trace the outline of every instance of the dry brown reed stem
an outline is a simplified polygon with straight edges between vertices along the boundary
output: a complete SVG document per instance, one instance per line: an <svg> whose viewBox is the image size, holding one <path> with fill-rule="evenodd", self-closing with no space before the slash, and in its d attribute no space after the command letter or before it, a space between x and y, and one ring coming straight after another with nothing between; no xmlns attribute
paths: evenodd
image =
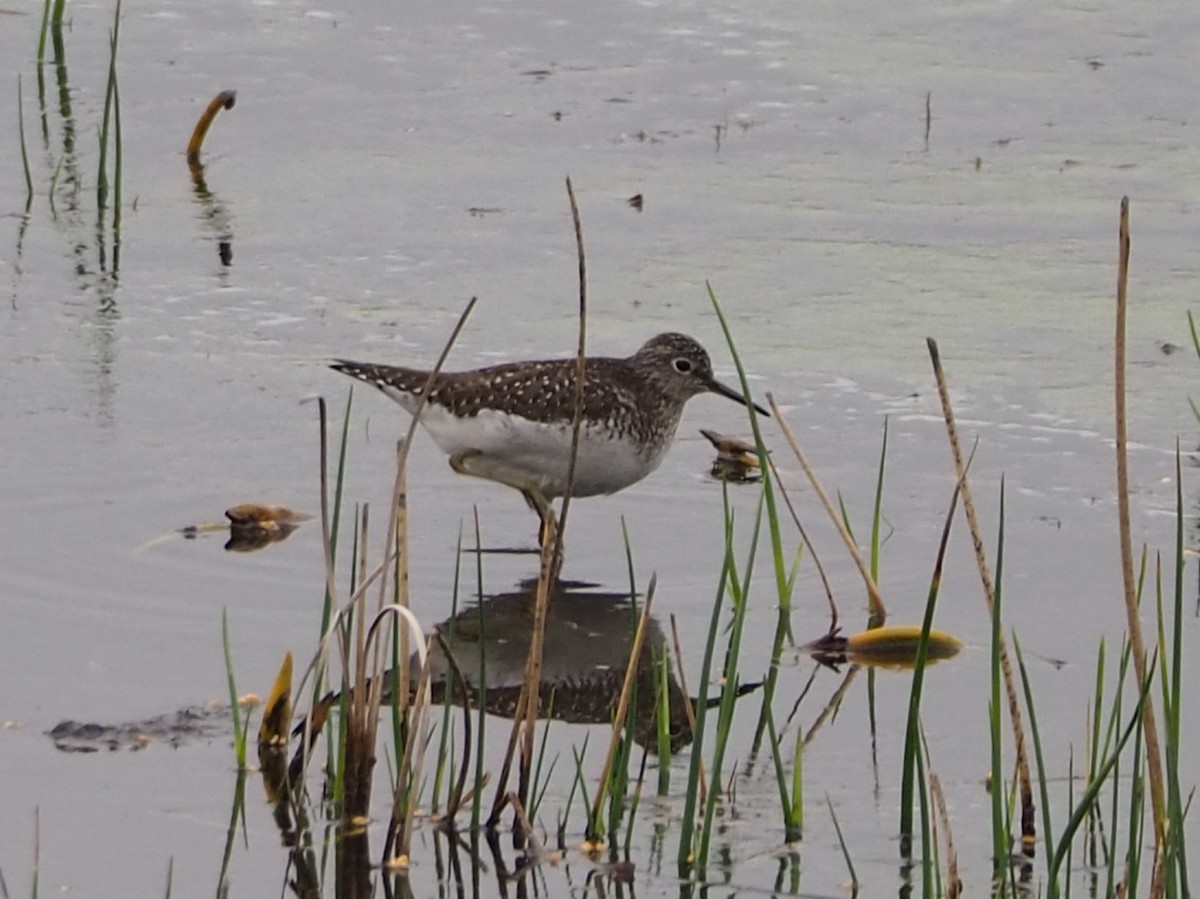
<svg viewBox="0 0 1200 899"><path fill-rule="evenodd" d="M866 587L871 613L878 626L882 626L886 621L887 614L878 588L859 550L834 507L807 458L803 452L772 394L768 392L766 396L770 409L794 454L801 465L810 483L846 546L857 567Z"/></svg>
<svg viewBox="0 0 1200 899"><path fill-rule="evenodd" d="M842 701L862 666L854 664L848 670L842 683L830 698L807 732L804 737L804 746L807 747L815 738L820 729L824 724L841 706Z"/></svg>
<svg viewBox="0 0 1200 899"><path fill-rule="evenodd" d="M505 798L513 807L515 816L519 827L528 847L528 855L533 864L542 861L546 856L546 852L527 816L524 805L519 797L510 791Z"/></svg>
<svg viewBox="0 0 1200 899"><path fill-rule="evenodd" d="M576 467L583 413L586 348L587 291L586 264L580 213L570 177L565 180L572 218L577 254L579 290L579 321L576 366L575 403L572 425L572 438L566 489L562 499L557 532L555 536L555 578L561 564L563 533L572 497L574 476Z"/></svg>
<svg viewBox="0 0 1200 899"><path fill-rule="evenodd" d="M327 405L324 396L317 396L319 423L319 461L320 517L322 532L327 595L332 608L337 608L333 550L330 519L328 482L328 434Z"/></svg>
<svg viewBox="0 0 1200 899"><path fill-rule="evenodd" d="M191 166L199 163L200 151L205 137L218 112L222 109L228 110L233 108L236 102L236 90L223 90L212 99L198 120L187 147L187 161Z"/></svg>
<svg viewBox="0 0 1200 899"><path fill-rule="evenodd" d="M579 331L578 335L575 403L572 422L572 439L566 488L562 500L558 522L553 535L544 536L535 599L534 619L522 690L515 709L513 724L488 824L495 827L508 797L507 783L514 754L523 729L522 753L520 758L518 796L524 801L528 801L536 730L535 726L540 699L541 670L546 614L552 585L557 582L561 562L567 515L570 505L582 423L585 368L587 303L586 264L580 215L571 180L568 176L566 184L575 235L579 274Z"/></svg>
<svg viewBox="0 0 1200 899"><path fill-rule="evenodd" d="M957 899L962 893L963 885L958 875L957 853L954 844L946 802L939 778L931 772L929 778L930 791L933 797L937 812L937 816L934 821L940 819L942 823L942 830L945 836L946 864L945 895L947 899Z"/></svg>
<svg viewBox="0 0 1200 899"><path fill-rule="evenodd" d="M519 795L528 799L528 781L533 753L533 743L537 711L540 704L540 683L546 614L554 565L555 553L554 541L544 540L541 550L539 576L535 591L534 618L521 691L513 712L513 723L498 779L492 808L487 821L488 828L496 827L510 795L507 785L514 757L520 742L522 755L519 766Z"/></svg>
<svg viewBox="0 0 1200 899"><path fill-rule="evenodd" d="M829 629L830 634L836 632L839 618L837 607L832 594L831 586L823 566L820 562L817 552L800 520L788 493L784 486L777 467L769 455L767 459L776 486L783 498L790 515L801 536L803 542L809 551L822 583L831 610L831 621Z"/></svg>
<svg viewBox="0 0 1200 899"><path fill-rule="evenodd" d="M1128 197L1121 197L1120 208L1114 365L1117 490L1120 545L1125 604L1130 643L1139 686L1147 683L1146 652L1139 615L1131 534L1127 441L1126 389L1126 323L1128 270L1131 247ZM1160 852L1164 844L1166 817L1161 756L1153 705L1147 701L1144 705L1143 723L1154 819L1156 852ZM1150 896L1156 895L1152 880Z"/></svg>
<svg viewBox="0 0 1200 899"><path fill-rule="evenodd" d="M359 705L359 715L366 708L360 705L369 699L364 689L366 674L365 665L359 664L352 669L347 664L344 641L338 641L343 652L342 663L344 672L355 671L355 682L351 695L351 705ZM366 632L366 615L358 614L353 617L354 631L354 660L365 660ZM362 572L365 572L367 558L369 553L368 538L369 513L366 505L364 505L359 534L359 558L358 563Z"/></svg>
<svg viewBox="0 0 1200 899"><path fill-rule="evenodd" d="M971 537L982 585L989 618L994 617L994 587L967 473L946 378L944 373L936 340L927 337L927 346L930 356L948 438L959 483L963 508ZM1005 635L1002 628L999 632L999 660L1014 741L1021 807L1022 843L1032 843L1036 837L1036 821L1031 777L1021 707Z"/></svg>
<svg viewBox="0 0 1200 899"><path fill-rule="evenodd" d="M696 729L696 717L693 703L687 684L680 638L675 615L671 613L670 620L673 640L679 677L680 687L689 728L694 737ZM707 793L706 774L702 758L699 767L699 798L702 804Z"/></svg>
<svg viewBox="0 0 1200 899"><path fill-rule="evenodd" d="M653 573L650 579L631 650L617 707L614 715L612 735L596 792L588 828L598 818L622 731L625 729L627 713L633 686L636 681L638 668L656 586L657 574Z"/></svg>

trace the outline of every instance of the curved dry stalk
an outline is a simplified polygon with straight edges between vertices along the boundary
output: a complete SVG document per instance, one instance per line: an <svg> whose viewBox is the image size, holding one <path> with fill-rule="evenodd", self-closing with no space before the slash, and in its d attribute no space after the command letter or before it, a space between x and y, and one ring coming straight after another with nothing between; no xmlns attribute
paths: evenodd
<svg viewBox="0 0 1200 899"><path fill-rule="evenodd" d="M418 636L417 649L421 672L417 693L414 702L416 718L409 730L404 752L398 768L391 816L383 853L383 860L386 865L392 857L407 859L411 846L412 824L425 754L425 748L428 744L428 714L430 706L429 683L430 676L428 654L431 639L426 640L420 624L409 608L396 604L392 604L379 611L371 625L367 639L369 652L372 642L376 644L382 622L397 615L403 619L405 625ZM377 723L384 678L375 676L370 683L370 694L368 702L368 719ZM408 792L407 800L403 802L403 818L399 813L406 788ZM408 668L407 656L398 661L403 667ZM398 702L400 697L393 697L393 702ZM397 830L400 834L397 848Z"/></svg>
<svg viewBox="0 0 1200 899"><path fill-rule="evenodd" d="M222 90L209 103L199 118L187 146L187 161L190 165L194 166L199 164L201 148L206 135L214 119L221 109L231 110L236 102L237 90Z"/></svg>
<svg viewBox="0 0 1200 899"><path fill-rule="evenodd" d="M871 613L881 627L886 621L887 613L878 588L857 546L843 523L786 421L772 394L768 392L766 396L770 408L795 456L800 463L809 481L846 546L858 569L867 590Z"/></svg>

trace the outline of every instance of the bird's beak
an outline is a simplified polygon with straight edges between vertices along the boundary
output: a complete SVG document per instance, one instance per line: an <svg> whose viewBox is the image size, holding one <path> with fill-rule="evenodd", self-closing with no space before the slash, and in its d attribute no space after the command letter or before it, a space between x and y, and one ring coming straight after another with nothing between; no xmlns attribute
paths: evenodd
<svg viewBox="0 0 1200 899"><path fill-rule="evenodd" d="M710 380L707 386L710 391L755 409L757 412L766 417L770 417L770 413L764 408L758 404L750 401L739 392L715 380Z"/></svg>

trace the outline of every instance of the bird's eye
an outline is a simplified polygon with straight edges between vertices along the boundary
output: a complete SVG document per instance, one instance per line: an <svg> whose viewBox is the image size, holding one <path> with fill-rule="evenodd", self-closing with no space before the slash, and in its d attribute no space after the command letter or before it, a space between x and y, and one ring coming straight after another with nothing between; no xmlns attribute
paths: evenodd
<svg viewBox="0 0 1200 899"><path fill-rule="evenodd" d="M673 366L678 373L683 374L687 374L691 372L693 367L692 361L685 357L678 357L673 362Z"/></svg>

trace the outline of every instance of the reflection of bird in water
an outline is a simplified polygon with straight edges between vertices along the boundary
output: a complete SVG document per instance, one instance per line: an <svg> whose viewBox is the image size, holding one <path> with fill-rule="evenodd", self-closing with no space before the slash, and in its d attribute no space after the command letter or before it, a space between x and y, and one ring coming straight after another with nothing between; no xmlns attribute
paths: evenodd
<svg viewBox="0 0 1200 899"><path fill-rule="evenodd" d="M612 725L629 662L638 617L627 593L609 592L584 583L562 581L553 589L547 611L538 717L580 724ZM510 592L494 595L437 626L466 682L472 708L481 703L480 671L485 672L482 701L487 713L512 718L521 689L531 637L537 584L527 580ZM637 663L633 739L653 752L657 750L657 713L663 664L666 670L670 750L673 754L693 742L688 703L672 666L667 640L658 621L651 616ZM462 704L464 698L441 648L435 643L430 659L432 701ZM314 734L337 697L329 697L316 709ZM413 654L410 684L415 688L419 673L417 657ZM759 683L742 685L739 695L756 690ZM385 693L391 686L392 674L385 676Z"/></svg>
<svg viewBox="0 0 1200 899"><path fill-rule="evenodd" d="M608 592L580 582L559 582L552 592L548 606L543 654L539 717L579 724L611 724L628 669L638 617L627 593ZM536 584L529 580L508 593L495 595L438 626L467 682L472 706L478 706L481 666L486 677L484 701L488 713L512 718L523 683L534 615ZM657 619L650 618L636 670L634 738L653 752L657 737L656 710L662 664L667 666L670 746L672 754L692 742L692 732L682 692L671 659L667 639ZM435 643L431 659L431 681L433 701L461 703L442 650Z"/></svg>
<svg viewBox="0 0 1200 899"><path fill-rule="evenodd" d="M496 481L519 490L543 521L543 531L554 522L550 501L566 493L572 441L578 361L574 359L516 362L474 370L433 375L423 370L342 360L331 367L373 385L414 415L428 383L429 393L420 421L458 472ZM708 354L696 340L678 333L664 333L650 339L631 356L623 358L590 357L586 360L580 436L571 494L580 497L614 493L636 483L658 467L672 443L686 401L707 391L747 404L745 397L715 379Z"/></svg>

